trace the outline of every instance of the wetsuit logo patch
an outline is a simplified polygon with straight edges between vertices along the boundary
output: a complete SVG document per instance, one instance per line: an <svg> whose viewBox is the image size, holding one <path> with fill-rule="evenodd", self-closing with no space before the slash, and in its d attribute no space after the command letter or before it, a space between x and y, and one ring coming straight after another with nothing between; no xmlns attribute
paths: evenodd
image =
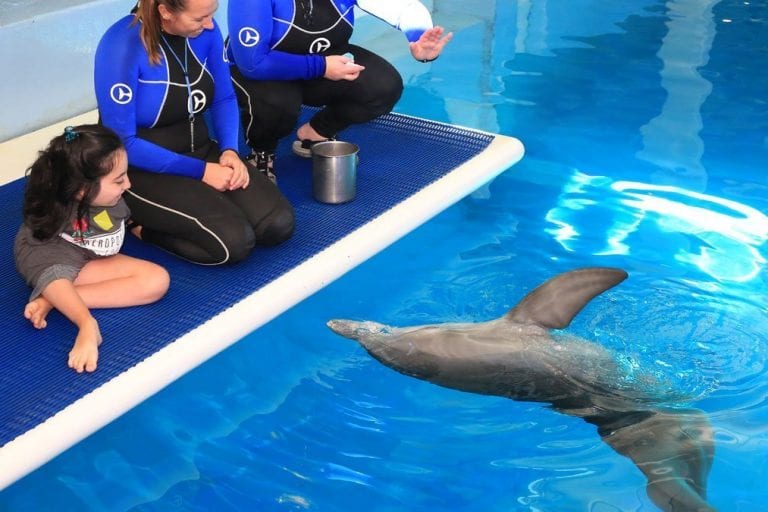
<svg viewBox="0 0 768 512"><path fill-rule="evenodd" d="M207 102L207 98L205 94L202 90L193 90L191 95L189 99L188 109L190 113L195 114L200 112L205 109Z"/></svg>
<svg viewBox="0 0 768 512"><path fill-rule="evenodd" d="M132 99L133 94L131 88L127 85L123 83L115 83L110 90L110 96L115 103L123 105L129 103Z"/></svg>
<svg viewBox="0 0 768 512"><path fill-rule="evenodd" d="M331 44L327 38L322 37L314 40L310 45L309 49L309 53L316 54L322 53L330 48Z"/></svg>
<svg viewBox="0 0 768 512"><path fill-rule="evenodd" d="M260 39L260 35L254 28L250 27L245 27L240 30L238 34L238 38L243 47L252 47L257 45Z"/></svg>

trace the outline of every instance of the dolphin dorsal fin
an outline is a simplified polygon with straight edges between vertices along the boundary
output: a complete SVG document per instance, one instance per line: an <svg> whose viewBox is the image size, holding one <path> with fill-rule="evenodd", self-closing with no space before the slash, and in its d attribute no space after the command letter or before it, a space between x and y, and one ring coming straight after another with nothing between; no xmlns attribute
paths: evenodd
<svg viewBox="0 0 768 512"><path fill-rule="evenodd" d="M623 281L628 275L624 270L605 267L596 267L573 270L559 275L547 281L525 296L523 300L506 314L504 318L517 323L530 324L536 324L549 329L562 329L568 326L572 320L591 299Z"/></svg>

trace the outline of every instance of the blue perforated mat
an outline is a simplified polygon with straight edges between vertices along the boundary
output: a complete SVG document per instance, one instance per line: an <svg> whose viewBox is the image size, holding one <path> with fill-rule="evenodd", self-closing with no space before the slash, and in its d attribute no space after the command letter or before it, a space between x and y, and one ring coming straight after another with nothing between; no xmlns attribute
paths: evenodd
<svg viewBox="0 0 768 512"><path fill-rule="evenodd" d="M51 312L46 330L35 330L21 315L30 291L15 271L12 254L12 242L19 224L24 182L18 180L0 188L0 233L2 252L0 256L0 289L3 297L0 318L6 330L0 345L0 447L47 419L65 407L148 357L223 310L239 301L436 180L485 149L493 139L492 135L393 114L367 124L348 129L340 137L361 146L356 199L348 204L328 205L316 202L311 195L311 162L292 155L286 140L278 150L279 185L296 210L296 230L293 238L279 247L256 249L246 262L226 267L205 267L186 263L128 236L125 253L159 262L169 270L172 281L168 295L155 304L133 308L95 311L105 340L100 350L99 368L94 374L76 374L66 366L67 354L76 335L75 328L59 313Z"/></svg>

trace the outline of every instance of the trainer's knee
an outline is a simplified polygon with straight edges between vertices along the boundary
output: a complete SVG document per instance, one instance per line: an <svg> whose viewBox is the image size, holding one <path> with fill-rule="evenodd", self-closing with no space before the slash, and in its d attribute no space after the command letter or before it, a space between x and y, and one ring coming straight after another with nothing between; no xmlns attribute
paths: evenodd
<svg viewBox="0 0 768 512"><path fill-rule="evenodd" d="M294 231L295 223L295 218L293 208L286 202L273 209L266 217L264 217L255 229L256 233L257 242L263 245L276 245L285 241L291 237Z"/></svg>
<svg viewBox="0 0 768 512"><path fill-rule="evenodd" d="M256 244L256 238L253 231L247 223L242 223L236 231L231 231L225 234L221 233L223 243L226 248L227 255L224 263L237 263L246 259Z"/></svg>
<svg viewBox="0 0 768 512"><path fill-rule="evenodd" d="M393 106L399 100L402 95L404 88L403 80L399 73L395 73L394 75L390 77L390 80L387 85L388 98L389 98Z"/></svg>
<svg viewBox="0 0 768 512"><path fill-rule="evenodd" d="M393 72L382 76L380 80L377 80L375 85L370 92L370 101L369 105L375 110L377 115L381 115L390 112L401 97L404 89L402 78L398 72Z"/></svg>

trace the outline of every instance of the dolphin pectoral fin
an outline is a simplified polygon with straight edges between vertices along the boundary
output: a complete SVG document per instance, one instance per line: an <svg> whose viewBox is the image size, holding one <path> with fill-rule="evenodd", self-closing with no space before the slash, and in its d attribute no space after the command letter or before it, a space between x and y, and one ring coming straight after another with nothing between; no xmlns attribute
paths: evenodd
<svg viewBox="0 0 768 512"><path fill-rule="evenodd" d="M646 491L651 499L659 508L665 512L716 512L715 508L707 503L703 497L697 494L692 486L686 481L679 478L672 478L667 480L659 479L647 483Z"/></svg>
<svg viewBox="0 0 768 512"><path fill-rule="evenodd" d="M712 430L706 415L698 410L653 411L649 416L636 416L642 419L636 423L627 424L609 434L601 433L603 440L617 452L631 459L647 478L647 492L652 501L664 512L712 512L717 510L706 501L706 484L714 453L714 446ZM589 423L600 424L595 418L589 418Z"/></svg>
<svg viewBox="0 0 768 512"><path fill-rule="evenodd" d="M547 281L525 296L523 300L506 314L504 318L517 323L528 324L532 323L550 329L562 329L568 326L572 320L591 299L623 281L628 275L624 270L605 267L579 269L561 274Z"/></svg>

